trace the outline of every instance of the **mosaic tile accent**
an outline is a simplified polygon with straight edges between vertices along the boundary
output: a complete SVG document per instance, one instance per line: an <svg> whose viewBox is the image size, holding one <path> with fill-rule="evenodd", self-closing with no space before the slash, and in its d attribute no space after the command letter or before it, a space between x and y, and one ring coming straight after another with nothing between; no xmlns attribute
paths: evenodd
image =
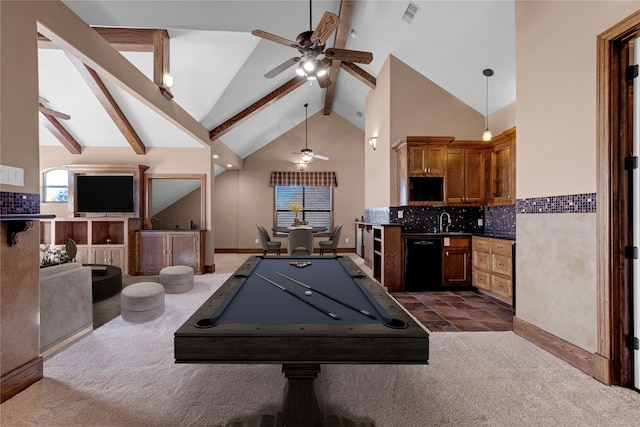
<svg viewBox="0 0 640 427"><path fill-rule="evenodd" d="M505 206L491 206L485 207L484 224L484 232L487 236L512 239L515 239L516 233L516 205L509 205Z"/></svg>
<svg viewBox="0 0 640 427"><path fill-rule="evenodd" d="M517 199L516 208L517 214L546 214L550 213L554 214L561 213L596 213L596 193L586 193L584 194L579 194L556 196L540 197L525 199Z"/></svg>
<svg viewBox="0 0 640 427"><path fill-rule="evenodd" d="M13 214L40 214L40 194L19 193L7 192L0 192L0 214L6 215Z"/></svg>
<svg viewBox="0 0 640 427"><path fill-rule="evenodd" d="M386 207L381 208L375 208L365 209L364 222L368 223L377 224L387 224L391 223L390 218L390 208Z"/></svg>

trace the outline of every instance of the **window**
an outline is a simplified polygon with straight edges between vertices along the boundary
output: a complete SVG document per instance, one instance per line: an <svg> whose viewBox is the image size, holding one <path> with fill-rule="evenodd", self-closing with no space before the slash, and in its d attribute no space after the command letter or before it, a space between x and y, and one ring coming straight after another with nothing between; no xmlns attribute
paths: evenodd
<svg viewBox="0 0 640 427"><path fill-rule="evenodd" d="M68 171L61 169L54 169L43 173L43 201L53 203L66 203L68 199Z"/></svg>
<svg viewBox="0 0 640 427"><path fill-rule="evenodd" d="M332 227L332 210L333 206L332 199L333 186L274 186L275 196L275 227L285 227L293 225L295 213L290 210L289 206L293 203L297 203L301 205L303 209L298 218L306 221L312 226L326 227L329 231Z"/></svg>

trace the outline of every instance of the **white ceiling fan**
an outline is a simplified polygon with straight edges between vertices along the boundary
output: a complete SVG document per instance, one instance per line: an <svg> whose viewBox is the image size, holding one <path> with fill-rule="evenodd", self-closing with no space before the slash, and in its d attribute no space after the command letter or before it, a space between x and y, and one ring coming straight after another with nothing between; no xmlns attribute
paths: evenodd
<svg viewBox="0 0 640 427"><path fill-rule="evenodd" d="M300 150L300 160L304 163L309 163L313 159L325 160L329 160L329 157L320 154L314 153L312 149L308 148L308 103L304 103L305 111L305 148ZM294 154L299 154L297 153L291 153Z"/></svg>

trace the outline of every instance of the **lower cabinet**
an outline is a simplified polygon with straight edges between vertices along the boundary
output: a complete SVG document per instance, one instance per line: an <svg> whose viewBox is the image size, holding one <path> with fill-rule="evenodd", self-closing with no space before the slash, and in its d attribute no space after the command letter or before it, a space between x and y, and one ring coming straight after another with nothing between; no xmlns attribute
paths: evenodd
<svg viewBox="0 0 640 427"><path fill-rule="evenodd" d="M513 303L513 246L514 242L510 240L484 237L473 237L473 285L510 303Z"/></svg>
<svg viewBox="0 0 640 427"><path fill-rule="evenodd" d="M444 237L442 247L442 286L465 286L471 284L471 238L467 237Z"/></svg>
<svg viewBox="0 0 640 427"><path fill-rule="evenodd" d="M90 249L93 255L92 259L93 263L97 264L110 265L118 267L125 272L125 251L124 246L94 246Z"/></svg>
<svg viewBox="0 0 640 427"><path fill-rule="evenodd" d="M204 272L204 238L202 231L156 231L152 230L144 231L136 231L136 274L143 275L158 274L162 268L174 265L184 265L193 267L195 273L200 274Z"/></svg>

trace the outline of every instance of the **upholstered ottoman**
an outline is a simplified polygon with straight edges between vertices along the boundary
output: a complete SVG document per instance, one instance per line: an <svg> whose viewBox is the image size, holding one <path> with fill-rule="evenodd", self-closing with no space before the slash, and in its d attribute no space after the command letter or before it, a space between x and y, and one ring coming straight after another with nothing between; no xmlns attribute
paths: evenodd
<svg viewBox="0 0 640 427"><path fill-rule="evenodd" d="M165 292L173 294L186 292L194 288L194 272L193 268L188 266L177 265L163 268L160 272L160 284L164 286Z"/></svg>
<svg viewBox="0 0 640 427"><path fill-rule="evenodd" d="M165 304L164 297L164 287L158 283L154 282L140 282L129 285L121 291L121 314L123 319L132 322L143 322L155 319L161 315L164 311Z"/></svg>

